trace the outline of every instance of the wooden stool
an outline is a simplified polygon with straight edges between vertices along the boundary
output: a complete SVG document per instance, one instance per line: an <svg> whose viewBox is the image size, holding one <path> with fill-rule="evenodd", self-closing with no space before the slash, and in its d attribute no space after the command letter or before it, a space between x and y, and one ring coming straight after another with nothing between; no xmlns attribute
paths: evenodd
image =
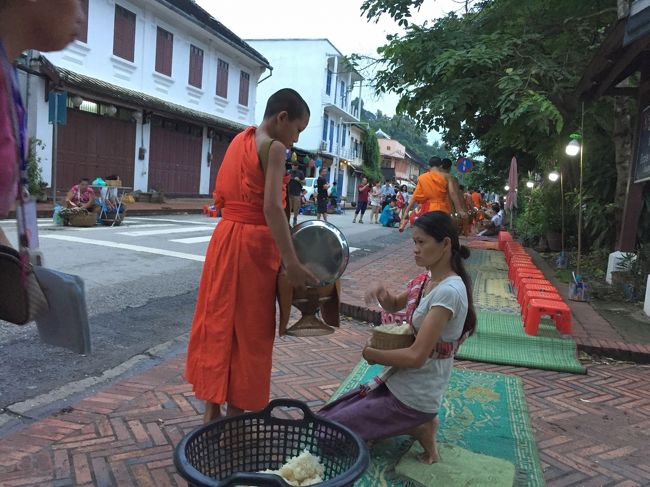
<svg viewBox="0 0 650 487"><path fill-rule="evenodd" d="M541 299L531 299L528 304L526 312L526 318L524 322L525 334L536 336L538 333L539 322L542 316L546 315L550 316L559 332L563 334L571 334L571 311L568 305L564 302Z"/></svg>
<svg viewBox="0 0 650 487"><path fill-rule="evenodd" d="M528 292L535 291L558 292L556 288L547 280L543 279L538 279L526 278L521 281L519 288L517 290L517 301L521 304L523 300L523 296Z"/></svg>

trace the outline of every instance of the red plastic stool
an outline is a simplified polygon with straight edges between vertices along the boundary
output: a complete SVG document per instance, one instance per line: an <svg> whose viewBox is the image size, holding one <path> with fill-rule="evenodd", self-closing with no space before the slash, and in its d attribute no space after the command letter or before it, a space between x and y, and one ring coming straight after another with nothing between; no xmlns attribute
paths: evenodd
<svg viewBox="0 0 650 487"><path fill-rule="evenodd" d="M498 234L498 246L501 251L505 248L505 242L508 241L513 241L512 235L509 232L505 231L500 231Z"/></svg>
<svg viewBox="0 0 650 487"><path fill-rule="evenodd" d="M528 304L524 326L525 334L536 336L538 333L539 322L542 316L547 315L551 317L555 323L556 328L563 334L571 334L571 311L568 305L564 302L541 299L531 299Z"/></svg>
<svg viewBox="0 0 650 487"><path fill-rule="evenodd" d="M515 278L513 285L516 290L520 286L523 279L528 278L545 280L546 279L544 275L541 271L537 270L531 271L523 271L516 273Z"/></svg>
<svg viewBox="0 0 650 487"><path fill-rule="evenodd" d="M524 294L522 303L521 304L522 319L525 321L527 313L526 313L528 305L531 299L539 299L555 301L563 301L563 299L558 292L552 291L529 291L528 293Z"/></svg>
<svg viewBox="0 0 650 487"><path fill-rule="evenodd" d="M517 260L511 262L509 266L508 273L508 277L510 281L514 281L517 273L522 272L536 271L540 270L530 261L522 260Z"/></svg>
<svg viewBox="0 0 650 487"><path fill-rule="evenodd" d="M542 279L538 279L524 278L520 284L519 288L517 288L517 301L521 304L523 300L524 295L528 292L533 291L537 291L558 292L556 288L548 280Z"/></svg>
<svg viewBox="0 0 650 487"><path fill-rule="evenodd" d="M208 210L208 215L211 217L218 217L218 210L214 209L216 210Z"/></svg>

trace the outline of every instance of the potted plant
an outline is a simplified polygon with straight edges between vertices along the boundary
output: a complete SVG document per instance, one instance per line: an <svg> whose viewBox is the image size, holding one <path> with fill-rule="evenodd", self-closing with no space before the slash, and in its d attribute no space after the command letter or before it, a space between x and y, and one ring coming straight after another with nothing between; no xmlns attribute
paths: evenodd
<svg viewBox="0 0 650 487"><path fill-rule="evenodd" d="M41 140L34 137L29 137L29 145L27 171L28 187L29 193L39 201L46 201L45 189L48 185L42 178L41 158L38 154L39 150L43 150L45 146Z"/></svg>

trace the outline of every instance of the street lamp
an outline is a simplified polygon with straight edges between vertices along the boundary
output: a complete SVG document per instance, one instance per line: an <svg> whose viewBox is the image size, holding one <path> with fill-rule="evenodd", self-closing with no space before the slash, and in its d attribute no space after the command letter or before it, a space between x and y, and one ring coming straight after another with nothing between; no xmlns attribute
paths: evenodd
<svg viewBox="0 0 650 487"><path fill-rule="evenodd" d="M532 181L528 181L526 184L527 187L531 189L534 187L534 182Z"/></svg>
<svg viewBox="0 0 650 487"><path fill-rule="evenodd" d="M560 258L561 264L559 264L559 267L564 268L566 264L564 263L566 258L564 245L565 239L565 228L564 205L564 196L563 179L563 175L560 167L560 172L554 170L548 175L548 179L552 182L560 181L561 201L561 251Z"/></svg>
<svg viewBox="0 0 650 487"><path fill-rule="evenodd" d="M580 143L576 140L574 139L569 142L565 149L566 154L572 157L576 156L580 151L581 147L580 148Z"/></svg>
<svg viewBox="0 0 650 487"><path fill-rule="evenodd" d="M510 190L510 186L509 185L505 185L504 189L505 191L509 191Z"/></svg>
<svg viewBox="0 0 650 487"><path fill-rule="evenodd" d="M570 135L571 140L565 150L568 155L573 157L579 153L580 155L579 165L580 169L579 182L579 190L578 199L579 203L578 208L578 232L577 253L576 274L580 275L581 254L582 244L582 227L583 205L583 170L584 142L582 138L584 123L584 102L582 102L581 118L580 133L574 133Z"/></svg>

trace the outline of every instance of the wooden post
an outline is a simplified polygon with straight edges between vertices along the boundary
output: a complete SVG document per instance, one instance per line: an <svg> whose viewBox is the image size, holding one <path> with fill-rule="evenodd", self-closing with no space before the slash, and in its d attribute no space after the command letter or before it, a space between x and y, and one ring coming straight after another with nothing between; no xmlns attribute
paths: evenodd
<svg viewBox="0 0 650 487"><path fill-rule="evenodd" d="M645 183L635 183L635 178L636 166L639 149L639 139L643 124L643 111L650 103L650 69L645 62L642 65L641 80L637 105L638 112L634 135L633 152L632 162L630 165L627 188L620 232L617 244L617 250L625 252L631 252L635 250L636 238L643 201L643 187Z"/></svg>

